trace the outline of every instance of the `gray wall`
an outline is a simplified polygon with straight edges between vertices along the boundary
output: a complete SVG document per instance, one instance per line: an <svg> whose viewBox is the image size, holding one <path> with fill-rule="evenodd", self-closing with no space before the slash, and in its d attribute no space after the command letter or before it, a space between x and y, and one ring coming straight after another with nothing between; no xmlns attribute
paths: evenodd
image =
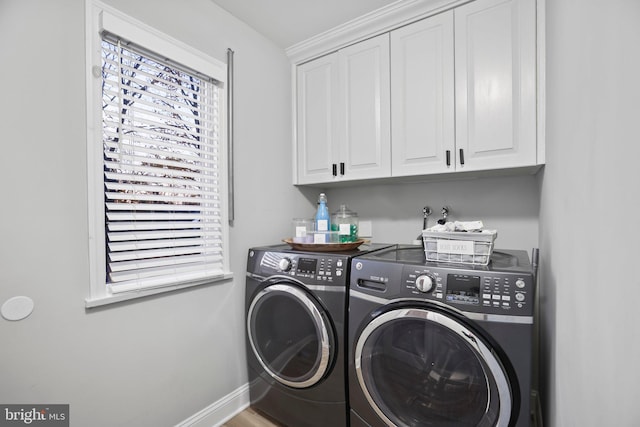
<svg viewBox="0 0 640 427"><path fill-rule="evenodd" d="M372 240L376 242L411 243L421 232L423 220L422 208L427 205L432 209L432 213L428 218L428 227L434 225L441 216L441 207L450 206L450 220L482 220L487 229L498 229L498 236L495 242L495 247L505 249L523 249L529 252L538 245L539 188L534 175L522 175L505 177L487 177L461 180L415 183L369 184L365 186L327 189L327 194L331 213L344 203L352 210L358 213L359 220L372 221L373 235Z"/></svg>
<svg viewBox="0 0 640 427"><path fill-rule="evenodd" d="M243 313L246 254L250 245L277 242L289 232L289 220L312 207L300 191L291 186L290 141L291 106L289 62L282 50L207 0L170 1L113 0L109 3L174 37L224 61L228 46L236 51L237 220L231 231L231 266L235 276L232 281L85 311L84 299L89 294L85 104L85 0L0 0L0 81L3 85L0 100L2 208L0 212L0 304L17 295L27 295L35 301L35 310L26 320L10 322L0 318L0 403L70 403L72 426L166 426L178 423L246 384Z"/></svg>
<svg viewBox="0 0 640 427"><path fill-rule="evenodd" d="M541 281L544 401L549 426L565 427L640 426L640 408L637 389L640 382L640 334L637 327L639 277L636 270L640 229L635 224L640 203L640 183L638 122L640 118L640 2L633 0L598 1L547 0L547 164L541 182Z"/></svg>

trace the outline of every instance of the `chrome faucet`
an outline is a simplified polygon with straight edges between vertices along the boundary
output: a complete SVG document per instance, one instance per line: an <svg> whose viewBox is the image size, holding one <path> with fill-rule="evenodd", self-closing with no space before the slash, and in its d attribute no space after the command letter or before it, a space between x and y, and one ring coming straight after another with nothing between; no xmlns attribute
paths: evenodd
<svg viewBox="0 0 640 427"><path fill-rule="evenodd" d="M448 206L443 206L441 212L443 217L442 218L438 220L438 224L442 225L446 223L446 220L450 212L450 207Z"/></svg>

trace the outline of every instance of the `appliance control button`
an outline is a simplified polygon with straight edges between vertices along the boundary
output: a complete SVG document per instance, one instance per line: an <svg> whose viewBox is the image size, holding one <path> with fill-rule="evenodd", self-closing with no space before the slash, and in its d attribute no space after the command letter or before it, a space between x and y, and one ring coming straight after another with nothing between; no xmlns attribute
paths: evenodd
<svg viewBox="0 0 640 427"><path fill-rule="evenodd" d="M362 270L363 266L362 262L357 262L355 265L356 270Z"/></svg>
<svg viewBox="0 0 640 427"><path fill-rule="evenodd" d="M515 299L520 302L524 301L525 299L525 295L522 293L518 293L515 295Z"/></svg>
<svg viewBox="0 0 640 427"><path fill-rule="evenodd" d="M286 272L290 270L292 266L292 262L291 259L285 257L279 260L278 265L279 269Z"/></svg>
<svg viewBox="0 0 640 427"><path fill-rule="evenodd" d="M435 283L435 279L429 275L421 275L416 278L416 288L421 292L425 293L430 291Z"/></svg>
<svg viewBox="0 0 640 427"><path fill-rule="evenodd" d="M521 279L517 279L515 285L516 283L516 287L520 288L520 289L525 287L525 282Z"/></svg>

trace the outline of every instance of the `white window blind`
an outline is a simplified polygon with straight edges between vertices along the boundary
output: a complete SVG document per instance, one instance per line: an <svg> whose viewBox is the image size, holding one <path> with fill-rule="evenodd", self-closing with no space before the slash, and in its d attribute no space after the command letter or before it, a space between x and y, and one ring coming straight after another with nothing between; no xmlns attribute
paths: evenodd
<svg viewBox="0 0 640 427"><path fill-rule="evenodd" d="M106 283L112 293L180 284L224 275L224 256L221 190L220 89L215 81L161 59L156 59L148 52L106 36L102 41L102 125L103 135Z"/></svg>

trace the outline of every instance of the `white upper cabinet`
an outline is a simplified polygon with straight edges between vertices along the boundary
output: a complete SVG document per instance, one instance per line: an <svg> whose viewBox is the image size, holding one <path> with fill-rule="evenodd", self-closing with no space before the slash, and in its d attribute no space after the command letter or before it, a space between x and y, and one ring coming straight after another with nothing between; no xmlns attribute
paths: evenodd
<svg viewBox="0 0 640 427"><path fill-rule="evenodd" d="M455 65L457 170L479 170L536 165L536 0L477 0L455 9Z"/></svg>
<svg viewBox="0 0 640 427"><path fill-rule="evenodd" d="M296 128L297 142L297 184L308 184L347 180L376 178L390 175L390 149L389 34L379 36L342 49L337 52L303 64L297 67L297 124Z"/></svg>
<svg viewBox="0 0 640 427"><path fill-rule="evenodd" d="M333 175L333 169L336 162L338 145L336 139L337 135L338 107L338 61L337 54L332 54L301 65L297 67L297 153L298 183L303 184L332 181Z"/></svg>
<svg viewBox="0 0 640 427"><path fill-rule="evenodd" d="M338 172L341 179L363 179L390 176L391 167L390 158L390 97L389 88L390 82L389 59L389 34L379 36L348 47L338 52L340 68L340 95L341 119L345 121L339 125L340 166L344 163L344 167L340 167Z"/></svg>
<svg viewBox="0 0 640 427"><path fill-rule="evenodd" d="M406 20L390 31L369 39L349 45L330 54L298 65L296 91L296 184L313 184L365 179L532 167L538 166L537 155L543 151L538 135L537 15L536 0L476 0L469 2L457 2L458 6L405 25Z"/></svg>
<svg viewBox="0 0 640 427"><path fill-rule="evenodd" d="M455 167L454 98L454 72L453 11L448 11L391 32L391 89L392 111L392 176L417 175L453 171Z"/></svg>

